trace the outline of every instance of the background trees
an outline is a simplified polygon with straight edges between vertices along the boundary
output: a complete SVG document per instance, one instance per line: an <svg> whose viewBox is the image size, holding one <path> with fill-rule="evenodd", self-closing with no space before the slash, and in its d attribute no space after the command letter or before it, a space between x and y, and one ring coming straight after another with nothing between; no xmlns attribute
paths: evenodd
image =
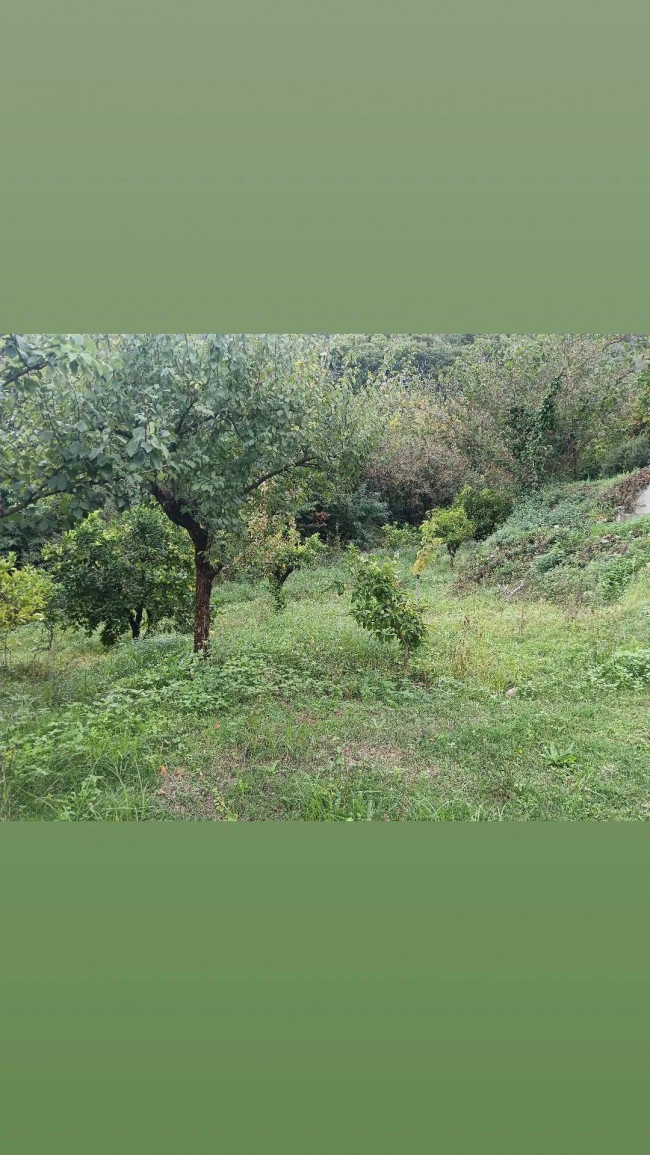
<svg viewBox="0 0 650 1155"><path fill-rule="evenodd" d="M16 567L37 560L46 542L99 509L120 512L152 499L171 524L189 536L194 566L194 645L206 653L209 643L211 590L216 577L229 574L254 510L278 520L280 537L298 533L297 550L310 535L371 547L383 522L418 525L434 510L464 509L477 537L487 532L485 493L494 494L492 511L549 480L588 477L645 464L648 454L648 338L625 335L230 335L226 334L10 335L0 336L0 550L14 552Z"/></svg>
<svg viewBox="0 0 650 1155"><path fill-rule="evenodd" d="M471 469L494 484L506 479L520 489L531 489L549 479L597 475L606 452L629 435L641 371L648 365L648 338L627 336L599 337L547 334L535 336L494 335L477 338L453 364L445 376L449 438L465 457Z"/></svg>

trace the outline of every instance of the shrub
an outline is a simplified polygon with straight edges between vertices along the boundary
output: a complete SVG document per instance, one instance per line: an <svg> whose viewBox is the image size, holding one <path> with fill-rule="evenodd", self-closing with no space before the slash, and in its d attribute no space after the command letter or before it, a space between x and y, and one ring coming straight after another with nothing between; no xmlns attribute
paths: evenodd
<svg viewBox="0 0 650 1155"><path fill-rule="evenodd" d="M418 529L409 524L400 525L393 523L389 523L383 527L380 539L380 544L382 548L389 549L405 549L414 548L418 546L420 538Z"/></svg>
<svg viewBox="0 0 650 1155"><path fill-rule="evenodd" d="M285 583L292 573L313 564L317 557L327 550L317 532L304 539L297 528L296 519L285 514L270 514L266 508L253 510L246 523L243 547L230 568L232 576L245 575L251 578L264 577L268 582L276 612L286 607Z"/></svg>
<svg viewBox="0 0 650 1155"><path fill-rule="evenodd" d="M423 617L423 610L401 586L398 580L395 560L390 558L381 560L371 557L365 557L351 546L350 562L353 578L351 614L356 623L382 639L398 641L403 648L403 674L407 677L410 653L422 644L426 633Z"/></svg>
<svg viewBox="0 0 650 1155"><path fill-rule="evenodd" d="M650 436L645 432L636 437L626 440L609 452L604 459L601 466L601 476L606 477L613 476L617 474L630 472L650 465Z"/></svg>
<svg viewBox="0 0 650 1155"><path fill-rule="evenodd" d="M286 594L284 585L291 573L312 564L326 548L317 533L303 540L294 525L289 526L279 537L269 542L267 559L265 565L265 570L276 611L284 609L286 605Z"/></svg>
<svg viewBox="0 0 650 1155"><path fill-rule="evenodd" d="M434 510L429 518L424 521L420 528L422 544L413 572L419 573L428 562L434 549L442 544L446 547L453 567L454 558L461 545L475 535L475 523L470 520L464 508L459 504L446 509Z"/></svg>
<svg viewBox="0 0 650 1155"><path fill-rule="evenodd" d="M512 499L507 495L486 487L478 491L467 484L460 493L455 504L461 506L474 526L474 538L479 541L483 540L492 534L510 515L512 508Z"/></svg>
<svg viewBox="0 0 650 1155"><path fill-rule="evenodd" d="M192 600L192 557L186 537L156 507L143 505L107 521L100 512L93 513L76 528L65 533L60 543L45 549L44 557L51 574L60 588L57 609L67 623L84 627L89 634L101 626L101 640L104 645L113 645L120 636L130 630L134 639L138 639L144 619L150 632L162 619L173 619L178 625L186 629Z"/></svg>
<svg viewBox="0 0 650 1155"><path fill-rule="evenodd" d="M16 555L11 553L4 557L0 557L0 634L6 659L8 637L11 632L32 621L42 619L42 612L46 604L50 584L47 575L30 566L26 566L20 569L16 568Z"/></svg>
<svg viewBox="0 0 650 1155"><path fill-rule="evenodd" d="M387 522L390 515L388 506L377 494L368 491L365 485L361 486L351 494L341 494L329 500L317 499L300 511L296 519L297 528L305 535L316 533L327 543L339 542L345 545L352 543L362 548L368 548L377 542L382 526Z"/></svg>

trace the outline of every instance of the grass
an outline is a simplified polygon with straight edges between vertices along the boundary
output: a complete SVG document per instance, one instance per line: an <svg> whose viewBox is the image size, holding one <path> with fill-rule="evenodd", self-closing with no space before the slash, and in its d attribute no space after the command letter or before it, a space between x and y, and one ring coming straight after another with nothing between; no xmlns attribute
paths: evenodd
<svg viewBox="0 0 650 1155"><path fill-rule="evenodd" d="M217 591L212 660L196 660L185 636L160 636L104 651L96 639L69 632L57 639L53 651L39 650L38 627L27 628L15 639L10 666L0 677L0 812L5 819L391 820L642 819L650 815L650 578L647 568L634 575L615 601L564 606L544 600L510 598L478 587L463 596L455 592L447 561L442 558L420 581L430 629L425 646L414 656L410 679L401 678L398 648L378 642L351 622L348 596L336 593L335 582L344 576L335 563L292 575L287 584L288 609L275 615L263 585L230 584ZM413 553L401 554L402 580L411 585Z"/></svg>
<svg viewBox="0 0 650 1155"><path fill-rule="evenodd" d="M462 591L476 585L501 590L525 590L526 594L557 601L594 604L615 601L635 577L650 564L650 515L617 521L617 512L630 513L641 490L650 484L650 467L618 478L601 481L547 486L520 502L506 522L484 543L466 551L459 569L457 588Z"/></svg>

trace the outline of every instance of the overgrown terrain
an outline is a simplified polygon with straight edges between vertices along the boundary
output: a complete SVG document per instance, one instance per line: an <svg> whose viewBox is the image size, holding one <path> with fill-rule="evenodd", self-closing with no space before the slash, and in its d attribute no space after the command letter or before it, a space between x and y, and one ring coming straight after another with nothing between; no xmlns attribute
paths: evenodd
<svg viewBox="0 0 650 1155"><path fill-rule="evenodd" d="M650 562L650 516L632 517L637 498L650 484L650 468L645 468L611 481L546 486L520 502L511 516L483 543L466 554L457 588L462 591L476 584L502 590L506 594L540 595L560 603L595 604L614 600Z"/></svg>
<svg viewBox="0 0 650 1155"><path fill-rule="evenodd" d="M0 817L5 819L390 820L645 818L650 815L649 699L650 695L650 336L627 334L0 334Z"/></svg>
<svg viewBox="0 0 650 1155"><path fill-rule="evenodd" d="M413 659L410 679L402 679L398 649L365 633L350 619L348 594L336 592L347 573L337 561L291 577L287 609L275 614L267 587L261 583L229 583L217 590L213 655L207 660L192 654L189 638L159 635L104 651L99 641L68 632L47 652L39 627L25 627L2 682L1 812L5 818L423 820L648 818L650 810L650 576L646 566L612 602L566 606L479 590L461 596L453 591L449 562L442 557L422 575L419 591L430 627L425 644ZM404 586L415 588L412 550L398 562Z"/></svg>

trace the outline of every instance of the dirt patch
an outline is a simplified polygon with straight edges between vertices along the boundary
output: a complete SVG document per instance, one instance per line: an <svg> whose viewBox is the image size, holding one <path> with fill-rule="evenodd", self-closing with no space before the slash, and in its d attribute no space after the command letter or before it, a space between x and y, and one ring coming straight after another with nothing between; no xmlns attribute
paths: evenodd
<svg viewBox="0 0 650 1155"><path fill-rule="evenodd" d="M347 743L341 750L350 766L371 763L383 766L401 766L408 763L409 759L408 753L400 747L389 745L368 745L361 741Z"/></svg>
<svg viewBox="0 0 650 1155"><path fill-rule="evenodd" d="M180 770L166 775L155 795L160 808L175 818L186 820L217 821L228 817L228 808L215 782L205 779L202 775L198 777L187 775Z"/></svg>

